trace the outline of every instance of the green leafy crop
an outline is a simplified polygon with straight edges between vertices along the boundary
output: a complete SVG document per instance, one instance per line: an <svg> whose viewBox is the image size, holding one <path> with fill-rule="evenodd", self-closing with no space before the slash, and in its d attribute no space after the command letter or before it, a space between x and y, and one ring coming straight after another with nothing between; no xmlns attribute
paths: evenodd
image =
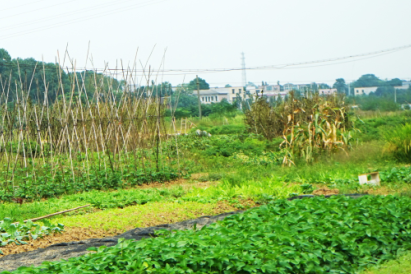
<svg viewBox="0 0 411 274"><path fill-rule="evenodd" d="M321 197L291 201L277 200L267 205L228 217L224 220L198 230L191 230L160 233L159 237L135 241L122 241L113 247L92 248L95 253L58 262L46 262L40 267L26 267L18 269L14 273L236 273L355 273L366 267L395 257L398 251L411 249L411 201L408 197L380 196L367 196L357 199L340 196L327 199Z"/></svg>
<svg viewBox="0 0 411 274"><path fill-rule="evenodd" d="M64 228L63 224L53 225L46 220L43 221L44 225L40 225L29 221L24 224L18 223L12 223L12 220L9 218L5 218L2 220L0 220L0 247L6 246L6 245L11 243L22 244L28 244L24 241L32 240L31 239L35 240L40 237L47 235L56 233L60 233ZM0 255L2 252L0 249Z"/></svg>

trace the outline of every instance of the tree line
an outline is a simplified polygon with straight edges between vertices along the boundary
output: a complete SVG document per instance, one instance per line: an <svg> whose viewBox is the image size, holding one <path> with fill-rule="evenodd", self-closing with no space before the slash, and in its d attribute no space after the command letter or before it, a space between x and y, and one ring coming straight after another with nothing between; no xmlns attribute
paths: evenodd
<svg viewBox="0 0 411 274"><path fill-rule="evenodd" d="M65 70L57 64L38 61L33 58L12 58L8 52L4 49L0 48L0 93L4 95L8 102L15 102L20 94L28 95L31 100L35 102L44 102L45 98L50 104L58 100L62 100L63 94L70 94L73 92L75 98L79 98L83 101L89 100L94 97L95 92L102 93L107 92L109 88L114 91L122 89L123 82L116 79L94 71L72 72Z"/></svg>

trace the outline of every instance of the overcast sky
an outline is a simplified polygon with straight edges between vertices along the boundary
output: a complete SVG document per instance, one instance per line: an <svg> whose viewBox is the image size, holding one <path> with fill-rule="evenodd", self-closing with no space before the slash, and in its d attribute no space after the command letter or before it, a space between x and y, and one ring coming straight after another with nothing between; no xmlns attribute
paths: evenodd
<svg viewBox="0 0 411 274"><path fill-rule="evenodd" d="M305 62L369 53L411 44L411 0L405 0L258 0L97 0L0 0L0 48L5 48L13 57L43 59L48 62L54 62L58 51L63 55L67 44L70 57L77 59L77 67L84 67L89 42L95 67L103 68L106 61L112 69L122 60L124 65L132 62L138 47L137 59L145 64L155 44L153 53L148 63L157 70L160 66L166 48L164 69L196 69L241 68L241 52L245 53L246 68ZM298 83L319 82L333 83L336 78L355 79L364 74L372 73L383 79L397 77L405 79L411 79L411 47L388 54L343 60L333 65L316 64L301 68L289 67L285 69L247 70L247 81L275 83L279 80L281 84L288 82ZM237 70L229 72L207 73L201 72L197 73L213 86L242 85L242 72ZM189 81L195 77L195 73L184 76L182 72L174 72L178 75L164 75L163 80L176 84Z"/></svg>

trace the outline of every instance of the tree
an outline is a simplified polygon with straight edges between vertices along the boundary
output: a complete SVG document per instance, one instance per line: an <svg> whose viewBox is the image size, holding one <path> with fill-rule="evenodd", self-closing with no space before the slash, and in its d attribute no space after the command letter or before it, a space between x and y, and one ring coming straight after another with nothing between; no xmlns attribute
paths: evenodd
<svg viewBox="0 0 411 274"><path fill-rule="evenodd" d="M199 89L202 90L206 90L210 88L208 83L203 79L199 77L198 79L199 85ZM187 88L189 91L197 90L197 78L196 78L189 82Z"/></svg>
<svg viewBox="0 0 411 274"><path fill-rule="evenodd" d="M319 89L330 89L330 86L327 84L322 83L324 84L319 84Z"/></svg>
<svg viewBox="0 0 411 274"><path fill-rule="evenodd" d="M401 80L398 78L394 78L394 79L387 81L386 82L387 85L395 87L393 86L402 86L402 80Z"/></svg>
<svg viewBox="0 0 411 274"><path fill-rule="evenodd" d="M11 60L11 56L9 54L5 49L1 48L0 49L0 74L3 74L6 70L7 72L7 66Z"/></svg>
<svg viewBox="0 0 411 274"><path fill-rule="evenodd" d="M231 85L227 84L226 83L225 88L233 87Z"/></svg>
<svg viewBox="0 0 411 274"><path fill-rule="evenodd" d="M333 88L336 88L337 90L337 92L342 93L346 93L348 89L344 79L342 78L338 78L334 84L333 83Z"/></svg>
<svg viewBox="0 0 411 274"><path fill-rule="evenodd" d="M358 80L354 82L354 87L366 87L381 86L385 84L385 82L377 77L373 74L364 74L366 75L362 75Z"/></svg>

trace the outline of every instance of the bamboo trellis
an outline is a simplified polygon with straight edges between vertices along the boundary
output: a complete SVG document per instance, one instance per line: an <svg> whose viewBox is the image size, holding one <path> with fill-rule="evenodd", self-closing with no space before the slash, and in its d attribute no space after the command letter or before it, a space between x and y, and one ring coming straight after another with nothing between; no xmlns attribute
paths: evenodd
<svg viewBox="0 0 411 274"><path fill-rule="evenodd" d="M138 82L134 69L122 69L123 85L114 85L116 75L111 74L108 68L102 74L92 71L76 73L75 62L71 61L73 67L72 71L63 72L63 66L59 64L59 86L56 96L57 100L51 102L49 94L49 84L46 78L46 67L39 65L32 69L41 72L45 89L41 91L37 90L37 96L33 99L31 89L34 78L26 80L18 68L19 81L11 82L11 76L0 75L1 84L0 107L0 176L3 182L0 186L0 191L14 191L20 187L22 182L19 178L24 177L23 183L27 184L28 177L34 182L46 172L41 168L47 165L52 179L59 171L68 174L74 180L79 176L88 176L92 168L98 168L109 172L114 170L122 173L123 167L130 163L134 163L143 170L150 169L160 170L171 166L171 160L167 155L166 147L168 135L163 117L165 102L154 89L155 85L154 80L150 81L153 73L149 69L148 73L142 72L140 83L144 78L147 82L143 92L133 92L129 86ZM70 86L64 85L62 78L63 73L70 75ZM178 149L177 139L172 145ZM86 81L93 83L91 90ZM13 92L15 100L10 99Z"/></svg>

